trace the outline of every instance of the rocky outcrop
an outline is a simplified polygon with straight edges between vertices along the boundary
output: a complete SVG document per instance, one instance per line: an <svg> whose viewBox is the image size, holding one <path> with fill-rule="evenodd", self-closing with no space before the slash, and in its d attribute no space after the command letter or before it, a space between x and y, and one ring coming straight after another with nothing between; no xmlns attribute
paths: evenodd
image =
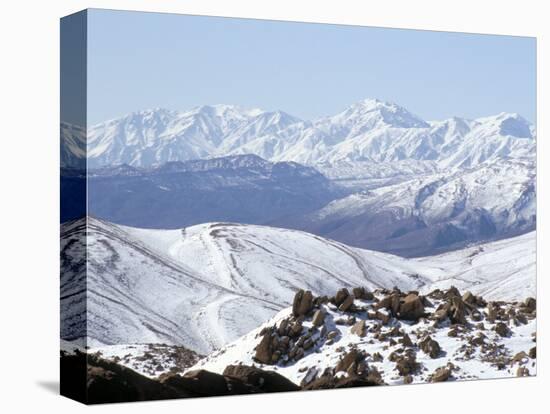
<svg viewBox="0 0 550 414"><path fill-rule="evenodd" d="M176 374L165 374L158 379L160 383L183 394L187 394L191 396L215 396L275 392L296 391L301 388L286 378L275 372L262 370L256 367L241 365L231 365L226 367L222 375L204 370L196 370L187 372L183 376Z"/></svg>
<svg viewBox="0 0 550 414"><path fill-rule="evenodd" d="M452 373L451 369L448 367L438 367L431 376L430 379L431 382L442 382L447 381L451 377Z"/></svg>
<svg viewBox="0 0 550 414"><path fill-rule="evenodd" d="M314 375L309 376L308 381L303 385L303 389L309 390L352 387L380 385L384 384L378 371L374 368L370 368L366 362L367 355L363 352L353 349L344 354L340 360L334 368L325 370L319 377L318 371L312 372Z"/></svg>
<svg viewBox="0 0 550 414"><path fill-rule="evenodd" d="M349 291L345 288L338 290L336 294L332 299L331 297L331 302L335 304L336 306L340 306L345 300L349 295Z"/></svg>
<svg viewBox="0 0 550 414"><path fill-rule="evenodd" d="M413 293L408 295L400 302L399 309L397 314L400 319L415 321L424 315L424 305L422 299L416 294Z"/></svg>
<svg viewBox="0 0 550 414"><path fill-rule="evenodd" d="M230 365L225 368L223 375L224 377L239 381L253 387L260 392L276 392L295 391L301 388L292 382L285 377L272 371L267 371L254 367L242 365Z"/></svg>
<svg viewBox="0 0 550 414"><path fill-rule="evenodd" d="M419 345L422 351L430 356L431 359L436 358L440 355L441 351L441 348L438 342L434 340L429 336L428 335L425 339L419 342Z"/></svg>
<svg viewBox="0 0 550 414"><path fill-rule="evenodd" d="M435 382L488 377L487 372L505 371L513 375L520 366L519 375L527 375L536 365L536 347L513 352L509 342L510 334L522 336L525 344L529 339L525 329L515 332L515 327L528 323L534 328L533 320L536 316L536 307L533 301L511 302L495 301L488 303L481 297L468 292L462 293L455 287L445 290L436 290L425 295L415 291L402 292L398 289L379 289L369 292L362 288L339 289L333 297L313 297L307 313L299 316L289 312L258 332L257 339L253 360L262 364L259 368L288 374L304 389L322 389L381 384L385 381L392 383ZM445 365L433 371L432 359L450 361ZM306 292L297 294L296 307L300 307ZM460 363L472 360L480 361L475 364Z"/></svg>
<svg viewBox="0 0 550 414"><path fill-rule="evenodd" d="M369 301L374 299L374 297L373 293L367 290L366 288L362 287L357 287L353 288L352 293L355 298L365 300L369 300Z"/></svg>
<svg viewBox="0 0 550 414"><path fill-rule="evenodd" d="M174 389L159 382L148 378L130 369L111 361L106 360L96 355L77 352L71 355L61 354L61 394L86 404L92 404L139 401L191 397L191 393L180 390Z"/></svg>
<svg viewBox="0 0 550 414"><path fill-rule="evenodd" d="M273 351L273 344L274 340L272 336L270 331L266 331L263 335L261 341L256 347L255 359L261 363L268 364L272 363Z"/></svg>
<svg viewBox="0 0 550 414"><path fill-rule="evenodd" d="M421 365L417 362L416 358L416 354L413 350L409 349L402 354L393 355L391 359L396 362L395 368L398 372L403 377L416 373L420 369Z"/></svg>
<svg viewBox="0 0 550 414"><path fill-rule="evenodd" d="M350 310L354 303L354 299L355 299L353 295L348 295L339 306L338 309L343 312L346 312Z"/></svg>
<svg viewBox="0 0 550 414"><path fill-rule="evenodd" d="M292 309L293 315L297 317L302 316L306 316L313 308L313 296L311 291L299 290L295 295L293 302L293 306Z"/></svg>
<svg viewBox="0 0 550 414"><path fill-rule="evenodd" d="M315 313L313 317L312 322L313 326L319 327L319 326L323 325L326 313L323 309L318 309Z"/></svg>
<svg viewBox="0 0 550 414"><path fill-rule="evenodd" d="M359 387L372 386L385 385L379 378L374 376L360 377L356 376L348 377L337 377L327 374L316 379L302 388L305 390L310 390L333 389L344 388Z"/></svg>
<svg viewBox="0 0 550 414"><path fill-rule="evenodd" d="M214 396L229 395L229 392L226 380L223 376L215 373L204 370L196 370L185 373L185 375L173 374L164 374L159 379L160 383L177 391L183 393L193 396Z"/></svg>

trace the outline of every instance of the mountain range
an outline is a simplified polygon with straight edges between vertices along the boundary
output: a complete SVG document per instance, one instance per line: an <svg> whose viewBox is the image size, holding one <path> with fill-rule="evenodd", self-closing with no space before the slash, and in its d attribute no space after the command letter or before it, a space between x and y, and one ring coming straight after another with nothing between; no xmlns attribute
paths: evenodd
<svg viewBox="0 0 550 414"><path fill-rule="evenodd" d="M139 111L120 118L101 123L88 128L87 156L89 168L126 164L139 167L147 167L173 161L180 161L239 154L254 154L270 161L292 161L310 165L334 165L348 161L391 162L411 160L423 163L436 162L439 168L472 167L486 161L504 158L530 157L535 154L535 131L533 126L518 114L507 113L471 120L456 117L442 121L425 121L398 105L373 99L367 99L352 105L340 113L312 121L305 121L281 111L251 110L229 105L202 106L183 112L161 109ZM74 167L83 156L81 140L72 137L62 140L62 166ZM80 130L62 123L63 137Z"/></svg>
<svg viewBox="0 0 550 414"><path fill-rule="evenodd" d="M87 146L81 129L62 123L62 194L79 188L79 180L88 180L89 214L124 225L154 228L174 228L215 221L228 221L296 228L354 246L410 256L428 255L533 231L536 226L536 143L534 127L519 115L506 113L470 120L455 117L444 121L426 121L395 104L369 99L354 104L339 114L307 122L281 111L270 112L227 105L202 106L183 112L160 109L136 112L89 128ZM67 202L62 213L62 222L82 216L71 208L80 204ZM87 170L78 175L74 170L83 167L82 158L87 153Z"/></svg>
<svg viewBox="0 0 550 414"><path fill-rule="evenodd" d="M463 247L472 243L509 237L531 231L536 228L536 195L535 180L536 168L533 159L510 159L484 163L472 168L462 168L446 172L415 175L404 181L354 193L332 201L319 210L271 224L300 229L355 246L398 254L406 257L428 255Z"/></svg>
<svg viewBox="0 0 550 414"><path fill-rule="evenodd" d="M260 224L276 220L286 221L288 217L299 216L321 208L331 201L349 194L347 190L341 188L313 168L290 162L269 162L253 154L209 159L167 163L155 168L145 168L123 165L92 170L67 169L62 171L61 182L62 194L71 194L63 204L61 222L83 216L78 190L87 189L87 209L89 214L110 221L131 226L155 228L176 228L213 221L227 221Z"/></svg>

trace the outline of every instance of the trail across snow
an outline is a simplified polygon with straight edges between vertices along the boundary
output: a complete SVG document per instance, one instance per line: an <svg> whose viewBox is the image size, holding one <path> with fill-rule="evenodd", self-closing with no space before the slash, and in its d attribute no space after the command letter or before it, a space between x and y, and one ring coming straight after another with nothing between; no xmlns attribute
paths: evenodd
<svg viewBox="0 0 550 414"><path fill-rule="evenodd" d="M138 343L164 343L182 345L204 355L249 332L289 305L297 289L310 289L317 295L328 295L343 287L364 286L369 289L399 287L404 290L428 291L435 287L455 285L461 289L466 288L489 299L517 299L535 295L535 266L536 244L535 233L437 256L418 259L406 259L383 253L353 248L337 242L299 231L261 226L224 223L209 223L178 230L154 230L129 228L90 218L86 229L79 221L64 226L62 246L67 260L64 266L75 268L82 260L83 233L87 230L88 266L87 324L90 346ZM67 276L61 287L66 294L61 306L67 305L81 286L82 279ZM72 331L63 333L65 338L75 340L74 322L80 316L66 311L64 315Z"/></svg>

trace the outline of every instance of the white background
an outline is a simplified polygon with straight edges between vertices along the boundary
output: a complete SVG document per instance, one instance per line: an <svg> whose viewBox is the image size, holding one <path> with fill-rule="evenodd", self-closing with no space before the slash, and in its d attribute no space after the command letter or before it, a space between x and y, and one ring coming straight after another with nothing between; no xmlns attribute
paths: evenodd
<svg viewBox="0 0 550 414"><path fill-rule="evenodd" d="M549 153L548 137L550 54L550 25L544 0L499 1L485 0L403 0L399 1L299 0L109 0L99 1L62 0L40 1L13 0L1 2L0 9L0 195L0 410L7 413L30 411L80 412L85 407L57 395L58 367L58 209L59 35L58 18L87 7L112 8L334 23L538 36L538 183L538 306L538 374L537 378L479 381L460 383L357 389L349 390L108 405L94 408L103 412L199 412L230 411L273 413L315 410L319 412L368 411L398 412L405 409L409 412L443 411L447 412L538 412L549 409L542 404L549 400L550 387L548 335L549 270L547 221Z"/></svg>

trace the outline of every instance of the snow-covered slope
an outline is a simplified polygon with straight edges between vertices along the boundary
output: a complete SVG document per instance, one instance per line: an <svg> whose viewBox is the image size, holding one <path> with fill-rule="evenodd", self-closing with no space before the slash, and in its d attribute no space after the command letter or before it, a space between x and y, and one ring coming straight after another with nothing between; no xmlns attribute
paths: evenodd
<svg viewBox="0 0 550 414"><path fill-rule="evenodd" d="M355 246L390 252L407 256L417 256L459 248L470 243L501 238L534 230L536 223L535 165L533 160L525 159L489 161L474 168L463 168L450 173L419 174L392 185L386 185L366 191L357 192L346 197L333 201L318 211L285 223L290 226L337 240Z"/></svg>
<svg viewBox="0 0 550 414"><path fill-rule="evenodd" d="M497 300L520 301L530 296L536 298L536 233L534 231L523 235L490 243L483 244L435 256L411 259L416 265L423 276L431 279L431 284L421 290L425 292L432 289L446 289L450 286L454 286L464 291L468 290L489 300ZM422 270L423 266L428 266L428 269Z"/></svg>
<svg viewBox="0 0 550 414"><path fill-rule="evenodd" d="M201 274L197 274L184 263L171 260L169 255L160 253L158 247L145 244L120 227L89 218L87 229L82 220L64 225L62 237L62 279L61 283L62 329L62 338L73 341L82 337L87 331L88 345L138 343L167 343L183 345L194 350L205 353L252 328L281 308L282 304L274 303L257 295L251 296L216 284ZM254 309L254 312L236 324L234 318L238 309ZM178 238L176 231L167 233L168 238ZM87 276L85 281L83 268L87 264ZM86 306L75 306L77 299ZM87 247L87 256L82 254Z"/></svg>
<svg viewBox="0 0 550 414"><path fill-rule="evenodd" d="M406 160L429 162L437 161L440 168L459 167L471 167L488 160L533 156L535 152L534 128L519 115L504 113L474 120L455 118L439 122L426 122L397 104L381 102L375 99L366 99L333 116L311 121L303 121L281 111L268 112L257 109L250 110L228 105L203 106L184 112L160 109L136 112L124 117L96 125L89 129L88 151L89 165L93 167L125 163L134 166L147 166L168 162L234 154L255 154L270 161L292 161L308 164L338 165L342 161L395 162ZM70 165L72 146L63 151L65 164Z"/></svg>
<svg viewBox="0 0 550 414"><path fill-rule="evenodd" d="M506 290L506 298L523 296L534 291L535 234L443 256L431 259L409 260L386 254L357 249L303 232L268 227L221 223L210 223L179 230L147 230L119 226L90 218L86 226L83 220L64 224L62 235L62 338L75 341L84 334L86 322L90 346L132 343L168 343L182 345L194 351L205 354L247 333L290 304L295 291L306 288L319 295L328 294L341 287L365 286L369 289L398 286L405 290L427 290L434 282L439 286L450 284L470 285L473 292L501 298L502 292L495 288L503 281L515 290ZM84 282L83 273L85 265L89 274ZM82 295L87 282L87 296ZM87 246L87 256L81 254Z"/></svg>
<svg viewBox="0 0 550 414"><path fill-rule="evenodd" d="M81 221L64 224L62 243L63 258L62 303L64 307L63 339L76 339L84 333L83 323L87 323L89 344L146 343L161 342L179 344L204 354L246 333L287 305L294 291L305 286L319 293L332 291L339 286L365 285L371 287L401 285L411 288L419 285L419 279L400 273L396 274L384 268L384 259L374 259L372 264L368 263L365 255L345 246L301 232L257 226L247 226L217 223L200 225L181 230L145 230L119 226L89 218L86 238L82 233L87 230ZM82 272L77 279L71 269L83 269L83 260L87 260L87 322L82 314L74 314L79 308L67 306L83 288ZM87 243L87 258L81 253Z"/></svg>

